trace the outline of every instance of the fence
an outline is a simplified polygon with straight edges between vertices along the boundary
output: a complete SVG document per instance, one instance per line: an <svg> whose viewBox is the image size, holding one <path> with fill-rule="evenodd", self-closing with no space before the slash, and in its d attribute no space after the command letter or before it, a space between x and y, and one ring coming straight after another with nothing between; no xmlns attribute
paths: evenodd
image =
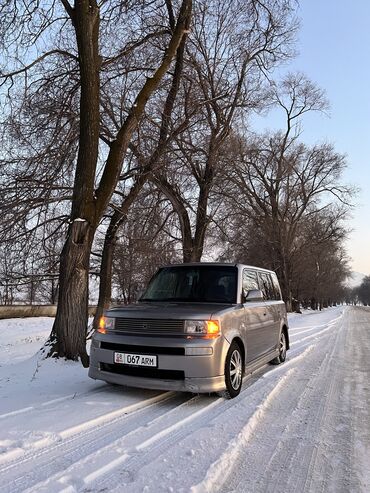
<svg viewBox="0 0 370 493"><path fill-rule="evenodd" d="M39 316L53 317L56 315L57 305L2 305L0 308L0 319L16 318L33 317L41 317ZM89 306L89 316L94 316L96 310L96 306Z"/></svg>

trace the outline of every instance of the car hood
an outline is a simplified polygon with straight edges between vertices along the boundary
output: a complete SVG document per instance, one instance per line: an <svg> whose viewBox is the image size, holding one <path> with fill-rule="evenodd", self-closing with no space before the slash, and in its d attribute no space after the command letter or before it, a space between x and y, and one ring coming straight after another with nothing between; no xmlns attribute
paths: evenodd
<svg viewBox="0 0 370 493"><path fill-rule="evenodd" d="M211 303L202 303L156 302L140 302L138 303L110 309L106 312L107 316L127 318L163 319L185 320L188 319L194 320L199 319L209 319L216 318L217 314L233 307L231 304Z"/></svg>

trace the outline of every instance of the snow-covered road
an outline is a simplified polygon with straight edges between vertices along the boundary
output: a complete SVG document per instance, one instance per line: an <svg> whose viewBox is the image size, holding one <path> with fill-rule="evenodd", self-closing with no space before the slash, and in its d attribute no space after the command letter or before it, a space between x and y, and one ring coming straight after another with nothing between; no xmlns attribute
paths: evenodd
<svg viewBox="0 0 370 493"><path fill-rule="evenodd" d="M229 402L217 397L114 387L89 380L80 365L56 361L40 361L33 353L43 337L47 336L52 320L0 321L0 492L128 492L277 492L370 492L370 310L362 307L338 307L321 312L290 316L291 347L286 363L277 367L268 365L246 382L239 397Z"/></svg>

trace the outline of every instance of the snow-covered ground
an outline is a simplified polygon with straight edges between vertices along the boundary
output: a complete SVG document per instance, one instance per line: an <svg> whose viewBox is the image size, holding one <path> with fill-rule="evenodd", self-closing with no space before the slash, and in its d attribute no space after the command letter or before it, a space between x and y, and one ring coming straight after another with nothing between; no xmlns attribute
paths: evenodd
<svg viewBox="0 0 370 493"><path fill-rule="evenodd" d="M0 492L133 492L277 492L370 492L370 310L360 307L339 307L290 317L291 348L286 363L277 367L266 365L256 376L244 382L244 388L239 397L229 402L216 396L132 389L112 386L90 380L81 365L52 360L41 361L36 352L50 332L52 318L0 320Z"/></svg>

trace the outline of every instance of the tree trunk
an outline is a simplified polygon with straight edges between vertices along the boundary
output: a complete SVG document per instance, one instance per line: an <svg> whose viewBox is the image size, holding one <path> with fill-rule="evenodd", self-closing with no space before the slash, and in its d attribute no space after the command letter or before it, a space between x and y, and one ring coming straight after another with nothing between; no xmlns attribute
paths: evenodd
<svg viewBox="0 0 370 493"><path fill-rule="evenodd" d="M86 337L88 314L88 279L91 248L98 221L95 215L94 182L98 154L100 119L99 112L99 91L100 84L99 75L101 60L99 54L99 9L95 2L91 3L85 0L75 2L72 17L78 47L81 89L80 104L80 135L72 201L71 222L61 256L60 265L58 303L57 314L49 341L51 345L50 355L76 360L80 357L83 365L88 367L88 356L86 350Z"/></svg>
<svg viewBox="0 0 370 493"><path fill-rule="evenodd" d="M112 284L112 273L113 261L118 229L124 218L121 214L116 211L113 215L106 234L102 254L102 258L100 271L99 294L98 304L93 323L93 329L96 330L99 325L99 321L105 309L109 308L111 302Z"/></svg>
<svg viewBox="0 0 370 493"><path fill-rule="evenodd" d="M293 303L293 299L291 287L289 270L286 259L282 256L280 263L281 267L280 271L281 273L279 281L280 281L280 285L282 293L282 297L286 304L286 308L288 312L292 312Z"/></svg>
<svg viewBox="0 0 370 493"><path fill-rule="evenodd" d="M87 367L89 360L86 350L86 338L88 311L88 282L90 254L94 231L86 221L74 221L70 226L67 240L62 251L61 258L58 303L58 309L49 342L51 346L50 355L56 355L72 360L80 358L83 366Z"/></svg>
<svg viewBox="0 0 370 493"><path fill-rule="evenodd" d="M51 283L51 289L50 298L51 304L55 304L57 300L58 288L58 284L55 285L55 280L56 279L52 278Z"/></svg>
<svg viewBox="0 0 370 493"><path fill-rule="evenodd" d="M163 176L158 176L157 174L152 177L153 181L164 194L171 203L178 216L182 238L183 256L183 262L188 263L194 261L193 257L194 245L188 212L184 203L183 199L174 186Z"/></svg>
<svg viewBox="0 0 370 493"><path fill-rule="evenodd" d="M104 246L102 254L102 261L100 271L99 298L93 322L93 330L97 330L100 318L103 316L104 310L109 308L111 301L112 269L115 244L115 238L105 237Z"/></svg>
<svg viewBox="0 0 370 493"><path fill-rule="evenodd" d="M196 226L193 245L192 258L192 262L200 262L203 254L205 238L206 233L209 223L208 214L207 216L209 193L212 182L212 178L209 178L210 181L207 180L202 186L199 193L198 204L196 218Z"/></svg>
<svg viewBox="0 0 370 493"><path fill-rule="evenodd" d="M184 263L188 263L196 261L193 257L194 249L193 243L193 239L191 234L191 230L188 230L183 228L181 229L182 235L183 257L183 261Z"/></svg>

